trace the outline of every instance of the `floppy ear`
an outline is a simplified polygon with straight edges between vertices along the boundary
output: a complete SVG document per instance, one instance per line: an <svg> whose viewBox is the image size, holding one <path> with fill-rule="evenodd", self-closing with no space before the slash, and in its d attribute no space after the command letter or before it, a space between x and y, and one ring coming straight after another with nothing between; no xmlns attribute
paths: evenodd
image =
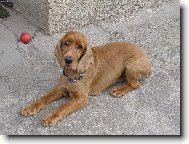
<svg viewBox="0 0 189 144"><path fill-rule="evenodd" d="M62 56L61 55L61 45L62 41L61 40L59 41L58 42L54 49L54 54L59 64L61 63Z"/></svg>
<svg viewBox="0 0 189 144"><path fill-rule="evenodd" d="M60 39L56 45L54 50L54 54L57 54L57 52L63 51L61 50L63 39L64 38Z"/></svg>
<svg viewBox="0 0 189 144"><path fill-rule="evenodd" d="M77 68L79 72L83 72L87 70L89 66L93 63L93 53L90 47L88 47L85 53L81 58L78 64Z"/></svg>

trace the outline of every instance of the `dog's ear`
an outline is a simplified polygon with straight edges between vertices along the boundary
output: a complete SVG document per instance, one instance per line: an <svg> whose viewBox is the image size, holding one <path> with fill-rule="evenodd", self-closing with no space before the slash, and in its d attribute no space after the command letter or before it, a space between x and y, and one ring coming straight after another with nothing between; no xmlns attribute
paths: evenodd
<svg viewBox="0 0 189 144"><path fill-rule="evenodd" d="M55 55L61 52L62 50L63 52L63 44L64 38L65 37L61 38L58 42L55 47L54 52Z"/></svg>
<svg viewBox="0 0 189 144"><path fill-rule="evenodd" d="M62 40L58 41L58 42L55 47L54 50L54 54L57 59L57 60L59 63L60 64L62 58L61 54L61 50Z"/></svg>
<svg viewBox="0 0 189 144"><path fill-rule="evenodd" d="M87 70L89 66L93 63L93 53L90 47L89 46L86 50L86 51L79 61L77 68L79 72L83 72Z"/></svg>

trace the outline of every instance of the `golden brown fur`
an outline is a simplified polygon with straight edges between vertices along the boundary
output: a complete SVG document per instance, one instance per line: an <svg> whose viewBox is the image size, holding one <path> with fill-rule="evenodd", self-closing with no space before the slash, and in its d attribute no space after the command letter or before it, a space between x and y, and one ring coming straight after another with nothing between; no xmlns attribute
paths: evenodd
<svg viewBox="0 0 189 144"><path fill-rule="evenodd" d="M25 116L38 114L37 112L51 102L61 97L69 94L72 98L71 100L54 111L44 118L42 122L44 126L53 126L60 120L67 115L81 108L85 107L88 103L88 96L94 96L99 94L105 89L117 81L122 75L127 79L128 83L120 87L112 89L112 94L116 97L120 97L126 94L126 93L139 87L139 80L149 75L151 71L151 66L148 57L145 53L143 49L134 44L129 43L125 42L117 42L97 47L89 48L87 40L84 35L78 32L68 32L59 42L56 47L54 52L58 62L62 68L65 68L65 74L71 78L73 78L77 75L84 72L84 75L81 80L72 83L63 75L61 76L58 84L47 94L36 101L30 104L21 110L21 114ZM66 58L69 57L73 61L67 66Z"/></svg>

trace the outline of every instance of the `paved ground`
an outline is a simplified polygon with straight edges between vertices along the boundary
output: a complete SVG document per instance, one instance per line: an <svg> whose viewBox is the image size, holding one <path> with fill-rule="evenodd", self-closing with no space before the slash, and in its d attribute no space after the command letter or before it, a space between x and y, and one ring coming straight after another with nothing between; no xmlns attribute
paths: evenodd
<svg viewBox="0 0 189 144"><path fill-rule="evenodd" d="M90 102L89 106L67 117L55 126L50 128L43 127L41 124L41 119L56 107L68 100L68 98L60 100L50 105L47 109L43 110L35 117L22 117L18 112L23 106L40 96L55 85L60 75L59 68L52 53L53 48L58 40L64 33L53 34L52 36L46 35L38 28L29 21L18 12L10 10L11 16L5 19L0 19L0 92L1 96L0 103L0 133L8 135L50 135L48 134L57 135L180 135L180 18L179 7L175 5L165 5L155 9L142 9L136 13L132 13L130 17L126 18L119 16L119 19L110 18L100 22L91 24L84 27L78 30L85 33L88 37L92 46L114 41L128 41L136 43L144 48L149 55L153 66L153 72L150 77L142 81L140 89L131 92L121 98L115 98L110 95L111 88L106 90L99 97L89 97ZM18 37L24 31L29 31L34 37L30 44L25 45L17 41Z"/></svg>

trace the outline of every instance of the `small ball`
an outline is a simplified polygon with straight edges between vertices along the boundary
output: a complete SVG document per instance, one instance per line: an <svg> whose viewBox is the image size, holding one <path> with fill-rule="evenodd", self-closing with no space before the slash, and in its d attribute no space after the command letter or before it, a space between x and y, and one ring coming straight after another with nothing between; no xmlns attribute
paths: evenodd
<svg viewBox="0 0 189 144"><path fill-rule="evenodd" d="M25 44L28 44L31 40L31 35L27 32L23 32L20 37L20 41Z"/></svg>

